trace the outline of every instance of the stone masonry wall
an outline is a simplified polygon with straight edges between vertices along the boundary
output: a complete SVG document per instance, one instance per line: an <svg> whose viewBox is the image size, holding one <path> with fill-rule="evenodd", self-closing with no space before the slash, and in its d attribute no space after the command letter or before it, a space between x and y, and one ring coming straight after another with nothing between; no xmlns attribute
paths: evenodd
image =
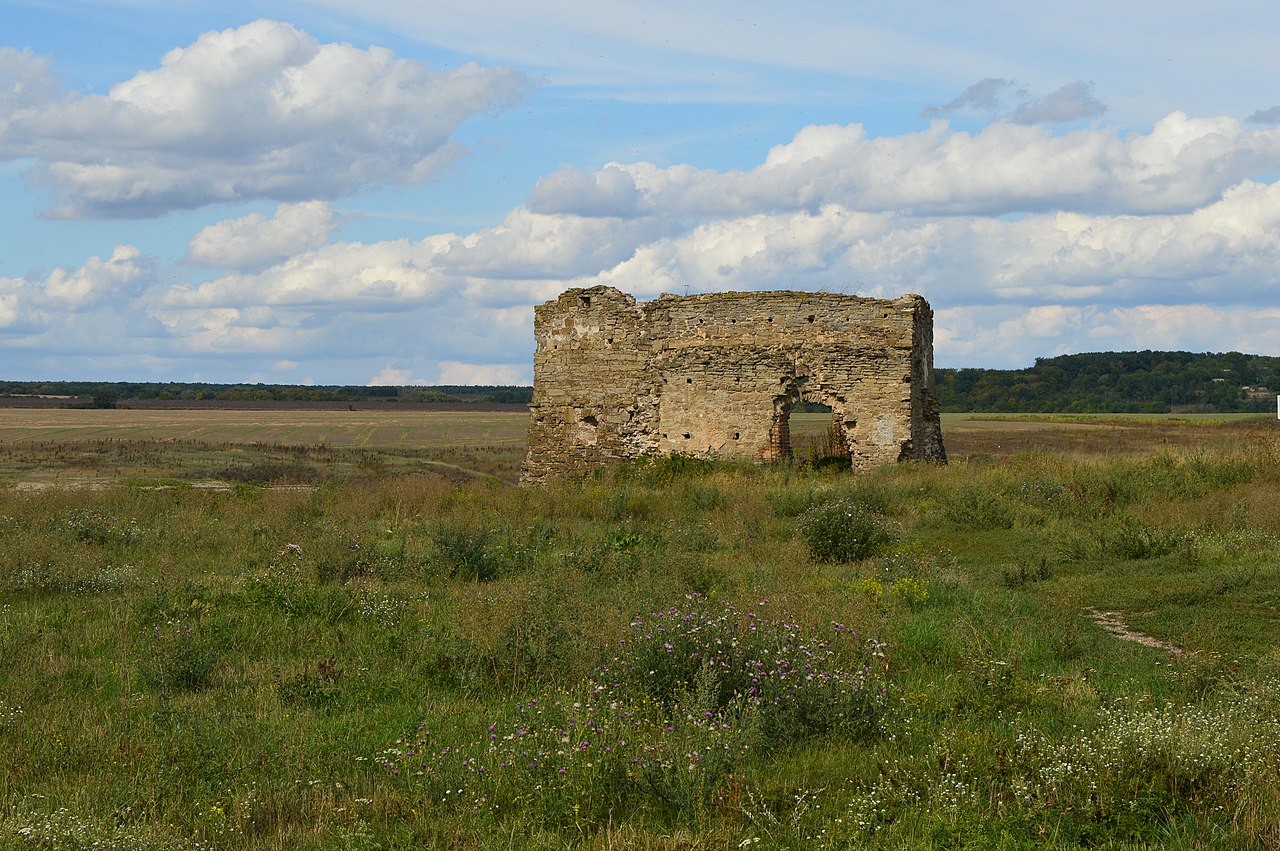
<svg viewBox="0 0 1280 851"><path fill-rule="evenodd" d="M789 451L788 417L791 406L801 400L826 403L854 470L902 460L945 461L932 369L932 312L924 298L909 294L893 301L806 292L729 293L678 297L667 294L645 304L611 287L572 289L535 309L535 378L527 458L521 480L529 483L585 473L616 460L671 453L762 460L784 458Z"/></svg>

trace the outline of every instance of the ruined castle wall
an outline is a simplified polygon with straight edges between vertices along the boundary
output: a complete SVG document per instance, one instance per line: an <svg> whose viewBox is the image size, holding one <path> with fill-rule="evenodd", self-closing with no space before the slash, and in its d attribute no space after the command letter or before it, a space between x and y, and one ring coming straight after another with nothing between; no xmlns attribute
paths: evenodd
<svg viewBox="0 0 1280 851"><path fill-rule="evenodd" d="M784 457L790 446L787 428L789 408L801 399L829 404L855 470L902 459L945 460L932 381L932 314L923 298L913 295L890 301L820 293L732 293L678 297L667 295L643 304L610 287L568 291L535 311L535 383L525 482L583 473L616 459L673 453L758 460Z"/></svg>
<svg viewBox="0 0 1280 851"><path fill-rule="evenodd" d="M657 405L644 403L650 392L646 371L650 358L643 314L632 297L611 288L596 287L589 290L571 290L535 309L535 384L528 441L530 450L524 477L542 480L579 474L614 461L653 453Z"/></svg>

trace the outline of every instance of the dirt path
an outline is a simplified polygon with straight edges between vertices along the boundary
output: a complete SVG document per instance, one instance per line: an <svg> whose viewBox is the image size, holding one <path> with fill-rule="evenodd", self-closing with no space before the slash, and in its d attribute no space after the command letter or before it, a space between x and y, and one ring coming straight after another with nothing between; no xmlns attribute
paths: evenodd
<svg viewBox="0 0 1280 851"><path fill-rule="evenodd" d="M1102 611L1092 608L1086 609L1092 620L1110 634L1118 639L1135 642L1147 646L1163 650L1173 655L1180 655L1185 652L1182 648L1141 633L1129 629L1122 619L1121 613L1113 611Z"/></svg>

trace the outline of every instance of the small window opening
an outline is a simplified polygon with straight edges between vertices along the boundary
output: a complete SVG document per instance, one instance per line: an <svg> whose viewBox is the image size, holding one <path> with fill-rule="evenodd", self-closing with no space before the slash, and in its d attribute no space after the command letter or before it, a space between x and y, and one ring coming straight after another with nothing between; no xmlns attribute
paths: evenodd
<svg viewBox="0 0 1280 851"><path fill-rule="evenodd" d="M691 434L689 433L682 433L682 437L685 439L689 439L691 438Z"/></svg>
<svg viewBox="0 0 1280 851"><path fill-rule="evenodd" d="M735 441L740 439L740 432L734 432L733 437Z"/></svg>
<svg viewBox="0 0 1280 851"><path fill-rule="evenodd" d="M810 323L814 323L816 318L815 315L809 315L807 318L807 322Z"/></svg>
<svg viewBox="0 0 1280 851"><path fill-rule="evenodd" d="M691 378L687 378L686 381L687 384L691 384L693 383Z"/></svg>

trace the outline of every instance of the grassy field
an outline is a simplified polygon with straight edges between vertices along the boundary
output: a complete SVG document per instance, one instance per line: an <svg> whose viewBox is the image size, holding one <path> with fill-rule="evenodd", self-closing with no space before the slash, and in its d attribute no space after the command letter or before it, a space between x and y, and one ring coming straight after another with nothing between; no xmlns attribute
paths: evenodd
<svg viewBox="0 0 1280 851"><path fill-rule="evenodd" d="M478 475L516 481L523 456L528 414L481 412L360 412L338 411L145 410L37 409L0 408L0 481L87 483L171 478L191 482L235 482L262 478L307 483L348 479L361 473L445 473L461 479Z"/></svg>
<svg viewBox="0 0 1280 851"><path fill-rule="evenodd" d="M78 485L171 480L217 486L255 480L299 484L346 480L370 474L445 474L454 478L493 477L512 484L518 479L528 421L526 413L257 410L0 409L0 481L37 486L55 483ZM1271 418L1257 415L1184 416L1116 415L1022 416L944 414L948 451L957 460L995 459L1035 450L1091 455L1126 454L1213 447L1270 433ZM797 457L808 455L830 423L827 414L796 414L791 419Z"/></svg>
<svg viewBox="0 0 1280 851"><path fill-rule="evenodd" d="M525 422L513 415L4 410L0 425L0 848L292 849L529 848L1278 848L1280 833L1280 428L1272 418L945 418L950 466L896 466L858 477L806 460L826 417L796 417L797 463L757 467L667 459L545 489L513 489Z"/></svg>

